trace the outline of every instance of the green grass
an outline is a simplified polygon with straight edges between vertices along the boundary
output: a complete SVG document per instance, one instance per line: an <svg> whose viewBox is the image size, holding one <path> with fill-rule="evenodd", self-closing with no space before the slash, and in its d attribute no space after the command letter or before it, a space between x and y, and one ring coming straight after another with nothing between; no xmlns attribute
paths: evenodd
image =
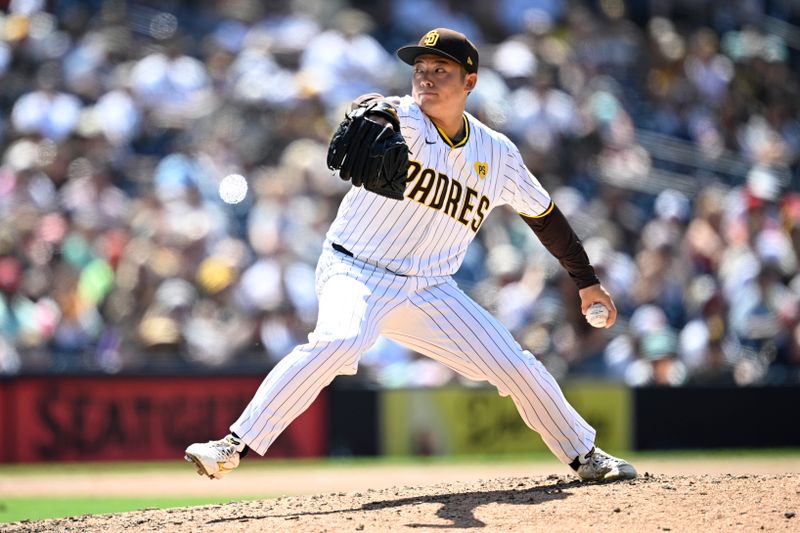
<svg viewBox="0 0 800 533"><path fill-rule="evenodd" d="M248 458L248 468L261 468L273 470L283 470L320 468L343 469L354 467L370 467L430 464L491 464L554 461L553 456L548 452L537 452L525 454L463 455L455 456L434 456L426 457L410 456L325 458L315 459L269 459L252 461ZM137 462L70 462L60 463L0 464L0 476L9 475L17 476L80 473L90 472L107 474L155 471L186 471L187 465L182 459L169 461ZM609 449L605 450L612 453L618 453L627 459L650 458L676 459L698 457L724 458L729 457L783 457L800 458L800 448L769 448L767 449L737 449L679 450L635 452Z"/></svg>
<svg viewBox="0 0 800 533"><path fill-rule="evenodd" d="M234 500L230 498L196 497L119 497L101 498L79 497L49 497L45 498L27 497L2 497L0 501L0 523L13 522L23 520L38 520L88 514L106 514L156 508L161 509L177 507L227 503L233 501L263 499L263 497L238 497Z"/></svg>
<svg viewBox="0 0 800 533"><path fill-rule="evenodd" d="M33 520L90 514L103 514L131 511L148 508L166 508L223 503L268 498L267 494L245 497L218 496L172 497L30 497L0 496L0 524L24 519ZM479 456L415 457L337 458L305 460L266 460L252 461L248 468L271 470L293 470L318 469L340 471L345 475L347 470L391 467L401 465L510 464L521 464L545 461L552 462L555 468L555 459L548 453ZM0 465L0 477L11 483L15 477L81 474L90 471L96 474L107 475L122 473L157 471L185 471L190 467L182 460L151 462L115 462L49 463ZM640 459L672 459L676 460L708 457L717 459L734 458L784 458L790 461L800 461L800 448L779 448L775 449L740 449L688 450L649 452L620 452L623 457L634 462Z"/></svg>
<svg viewBox="0 0 800 533"><path fill-rule="evenodd" d="M548 452L536 452L525 454L508 454L441 456L420 457L416 456L362 457L323 458L317 459L272 459L248 461L248 468L260 468L272 470L333 469L347 469L353 467L361 467L365 468L387 466L435 464L449 465L468 464L496 464L509 463L552 462L555 458ZM29 476L93 472L97 474L106 474L157 471L185 471L188 465L182 460L144 462L140 461L39 463L21 464L0 464L0 476ZM678 459L697 457L712 457L716 458L737 457L785 457L795 459L800 458L800 448L770 448L766 449L735 449L681 450L637 452L607 449L612 453L617 453L629 460L640 458Z"/></svg>
<svg viewBox="0 0 800 533"><path fill-rule="evenodd" d="M419 457L413 456L323 458L315 459L246 459L248 469L259 469L283 471L290 470L319 469L345 470L353 467L374 468L409 465L440 464L487 464L535 462L555 460L549 452L537 452L526 454L442 456ZM81 474L90 471L94 474L108 474L146 472L180 472L193 468L181 459L166 461L145 461L63 462L12 464L0 464L0 476L40 476L56 474Z"/></svg>

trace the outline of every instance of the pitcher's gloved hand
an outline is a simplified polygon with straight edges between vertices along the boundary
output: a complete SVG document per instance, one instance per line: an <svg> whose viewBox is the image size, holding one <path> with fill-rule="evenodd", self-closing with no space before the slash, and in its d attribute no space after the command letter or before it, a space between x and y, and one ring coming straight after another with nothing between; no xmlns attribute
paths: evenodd
<svg viewBox="0 0 800 533"><path fill-rule="evenodd" d="M349 112L339 126L333 136L328 149L327 162L329 169L338 170L342 179L351 181L354 186L361 186L374 193L393 199L403 200L409 165L408 156L408 147L400 131L399 119L391 105L381 101L372 101ZM384 117L388 123L383 125L374 120L370 115Z"/></svg>

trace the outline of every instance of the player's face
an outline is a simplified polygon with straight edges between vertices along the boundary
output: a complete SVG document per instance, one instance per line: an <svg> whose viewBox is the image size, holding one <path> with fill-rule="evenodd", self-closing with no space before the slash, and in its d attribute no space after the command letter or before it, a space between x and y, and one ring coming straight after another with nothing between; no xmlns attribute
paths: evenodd
<svg viewBox="0 0 800 533"><path fill-rule="evenodd" d="M412 87L412 96L424 113L434 116L450 113L462 113L465 106L467 95L474 87L477 78L477 74L467 74L458 63L440 56L428 54L418 56L413 66Z"/></svg>

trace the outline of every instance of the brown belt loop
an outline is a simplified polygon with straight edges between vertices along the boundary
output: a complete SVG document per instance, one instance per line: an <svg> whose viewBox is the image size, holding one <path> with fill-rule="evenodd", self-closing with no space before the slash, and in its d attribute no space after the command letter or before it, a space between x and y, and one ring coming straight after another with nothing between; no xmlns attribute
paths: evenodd
<svg viewBox="0 0 800 533"><path fill-rule="evenodd" d="M337 251L341 253L350 257L354 257L354 254L339 244L337 243L332 243L332 248Z"/></svg>
<svg viewBox="0 0 800 533"><path fill-rule="evenodd" d="M347 249L341 245L337 243L331 243L331 246L334 250L352 258L357 259L352 252ZM397 276L402 277L407 277L406 275L397 273L382 266L376 265L367 261L364 261L367 263L387 271Z"/></svg>

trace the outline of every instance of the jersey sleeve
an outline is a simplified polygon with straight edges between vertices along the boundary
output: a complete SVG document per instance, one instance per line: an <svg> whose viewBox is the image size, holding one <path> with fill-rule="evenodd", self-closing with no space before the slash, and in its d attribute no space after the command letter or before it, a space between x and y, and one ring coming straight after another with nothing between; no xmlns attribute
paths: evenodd
<svg viewBox="0 0 800 533"><path fill-rule="evenodd" d="M353 100L351 104L351 109L355 109L361 105L365 105L374 100L381 100L391 105L397 113L401 126L401 132L408 146L414 146L423 129L422 112L416 104L411 96L384 96L378 93L367 93Z"/></svg>
<svg viewBox="0 0 800 533"><path fill-rule="evenodd" d="M500 198L501 202L510 205L521 215L534 218L546 215L552 210L553 206L550 196L534 175L528 170L523 161L518 149L511 144L503 170L504 187Z"/></svg>
<svg viewBox="0 0 800 533"><path fill-rule="evenodd" d="M411 96L406 96L402 97L389 97L385 100L393 105L397 112L400 120L401 128L401 132L408 146L411 147L417 146L419 138L423 136L424 126L421 111Z"/></svg>

